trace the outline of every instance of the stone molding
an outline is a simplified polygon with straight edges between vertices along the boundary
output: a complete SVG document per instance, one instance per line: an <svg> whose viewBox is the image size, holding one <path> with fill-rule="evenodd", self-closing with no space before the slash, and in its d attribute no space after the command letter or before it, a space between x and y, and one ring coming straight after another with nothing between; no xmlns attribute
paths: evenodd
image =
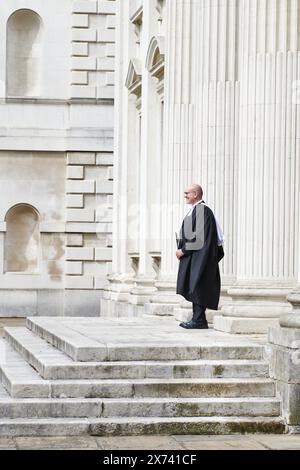
<svg viewBox="0 0 300 470"><path fill-rule="evenodd" d="M135 94L138 98L141 94L142 84L141 63L140 60L136 58L132 58L129 63L127 76L126 78L125 85L128 89L129 93Z"/></svg>

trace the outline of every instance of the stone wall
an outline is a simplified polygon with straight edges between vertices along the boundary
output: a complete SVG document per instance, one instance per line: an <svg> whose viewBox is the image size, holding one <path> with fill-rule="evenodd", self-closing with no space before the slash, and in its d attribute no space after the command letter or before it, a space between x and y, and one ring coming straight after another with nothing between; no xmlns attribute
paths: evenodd
<svg viewBox="0 0 300 470"><path fill-rule="evenodd" d="M74 98L88 98L113 99L114 95L114 81L115 33L115 0L80 0L73 3L72 27L72 79L71 96Z"/></svg>
<svg viewBox="0 0 300 470"><path fill-rule="evenodd" d="M53 315L99 315L101 294L107 274L111 268L113 156L114 42L115 0L54 0L50 2L14 0L1 5L0 19L0 180L0 316ZM39 33L33 34L36 23L29 18L39 19Z"/></svg>

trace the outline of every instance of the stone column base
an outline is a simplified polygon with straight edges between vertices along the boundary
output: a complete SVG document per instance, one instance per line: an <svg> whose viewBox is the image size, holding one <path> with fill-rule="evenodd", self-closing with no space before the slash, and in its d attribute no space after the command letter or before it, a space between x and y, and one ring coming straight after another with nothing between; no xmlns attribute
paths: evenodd
<svg viewBox="0 0 300 470"><path fill-rule="evenodd" d="M192 307L190 306L186 307L181 306L174 308L174 318L180 322L186 322L191 320L192 318L193 313L192 311Z"/></svg>
<svg viewBox="0 0 300 470"><path fill-rule="evenodd" d="M126 302L119 302L115 300L105 299L100 299L100 317L137 317L143 315L144 311L144 307L140 305L133 304Z"/></svg>
<svg viewBox="0 0 300 470"><path fill-rule="evenodd" d="M214 329L225 332L235 334L266 334L269 328L273 326L277 326L279 322L278 318L245 318L237 317L223 316L218 314L214 316L213 323Z"/></svg>
<svg viewBox="0 0 300 470"><path fill-rule="evenodd" d="M127 275L111 277L111 283L104 292L103 297L100 303L100 315L106 317L135 317L143 315L145 313L144 304L149 301L154 292L157 290L153 285L153 279L145 277L130 277Z"/></svg>
<svg viewBox="0 0 300 470"><path fill-rule="evenodd" d="M145 304L144 309L144 313L148 315L167 316L173 316L174 312L174 308L176 304L167 304L161 303L149 302Z"/></svg>
<svg viewBox="0 0 300 470"><path fill-rule="evenodd" d="M172 280L166 280L160 279L155 282L154 287L156 288L156 292L154 292L149 301L145 303L145 313L149 315L168 316L174 316L174 308L178 307L180 302L180 297L176 293L176 283Z"/></svg>
<svg viewBox="0 0 300 470"><path fill-rule="evenodd" d="M290 292L290 288L280 285L271 287L265 283L251 283L250 279L245 286L240 284L228 289L228 294L231 299L225 302L222 306L221 310L214 320L214 329L221 331L239 334L266 334L271 326L277 326L280 315L291 313L291 306L286 299L286 295Z"/></svg>

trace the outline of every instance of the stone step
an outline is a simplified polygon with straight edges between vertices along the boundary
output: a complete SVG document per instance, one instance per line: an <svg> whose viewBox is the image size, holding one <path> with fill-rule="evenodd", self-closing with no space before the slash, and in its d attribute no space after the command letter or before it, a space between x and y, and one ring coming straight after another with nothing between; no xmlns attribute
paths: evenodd
<svg viewBox="0 0 300 470"><path fill-rule="evenodd" d="M4 329L7 342L24 357L26 361L36 369L44 379L78 379L151 378L192 378L237 377L241 378L252 377L268 377L268 362L253 360L210 360L162 361L130 361L76 362L66 355L26 328L18 327L8 327Z"/></svg>
<svg viewBox="0 0 300 470"><path fill-rule="evenodd" d="M49 397L49 381L43 379L39 375L10 345L5 342L1 342L1 348L3 352L0 363L0 377L2 385L11 397L17 397L36 398Z"/></svg>
<svg viewBox="0 0 300 470"><path fill-rule="evenodd" d="M197 398L137 398L115 399L32 399L15 399L4 397L0 399L0 417L5 418L43 418L47 417L58 418L107 417L150 417L211 416L280 416L280 401L276 398Z"/></svg>
<svg viewBox="0 0 300 470"><path fill-rule="evenodd" d="M67 418L37 418L33 419L21 418L19 419L0 419L0 436L39 436L76 436L89 434L90 426L90 421L86 418L77 419Z"/></svg>
<svg viewBox="0 0 300 470"><path fill-rule="evenodd" d="M114 398L137 397L245 397L262 396L266 397L275 395L275 387L273 382L268 379L173 379L165 380L161 379L105 380L60 380L52 381L43 379L37 374L33 375L34 370L28 371L19 366L6 366L1 366L2 383L13 398L44 398L48 397L59 398Z"/></svg>
<svg viewBox="0 0 300 470"><path fill-rule="evenodd" d="M200 435L254 433L285 433L285 426L281 418L270 418L264 417L260 418L252 417L224 417L216 416L218 417L166 418L107 418L90 418L90 434L99 436L118 435L172 434L173 435L196 434Z"/></svg>
<svg viewBox="0 0 300 470"><path fill-rule="evenodd" d="M83 361L103 361L107 360L107 354L106 345L93 340L69 328L64 326L61 322L56 324L43 318L36 320L28 317L26 321L26 326L35 333L58 349L64 352L74 360Z"/></svg>
<svg viewBox="0 0 300 470"><path fill-rule="evenodd" d="M247 378L243 379L227 378L209 378L199 379L195 378L167 379L127 379L51 380L44 379L9 345L5 343L5 362L0 363L1 380L5 388L13 398L80 398L113 398L136 397L222 397L275 396L275 385L272 380L265 378Z"/></svg>
<svg viewBox="0 0 300 470"><path fill-rule="evenodd" d="M102 407L102 417L124 417L128 416L133 417L153 417L158 416L162 417L201 416L280 416L280 399L271 397L265 398L254 397L242 398L220 398L212 397L210 398L161 398L119 399L104 399Z"/></svg>
<svg viewBox="0 0 300 470"><path fill-rule="evenodd" d="M217 417L169 418L103 418L61 419L57 418L47 419L0 419L0 436L47 436L70 435L82 435L89 434L97 436L119 435L166 434L174 435L195 434L199 435L254 433L285 433L285 426L280 418L254 417Z"/></svg>
<svg viewBox="0 0 300 470"><path fill-rule="evenodd" d="M23 418L73 418L96 417L102 416L103 402L101 399L74 399L70 398L66 399L41 398L21 399L15 399L10 397L5 399L0 399L0 416L3 418L10 418L14 419Z"/></svg>
<svg viewBox="0 0 300 470"><path fill-rule="evenodd" d="M228 344L222 336L216 336L213 342L206 336L199 336L199 331L194 330L190 336L181 336L182 332L176 332L176 336L169 341L163 339L163 335L159 336L160 340L151 341L151 333L147 339L143 338L142 330L137 330L133 339L130 340L130 333L123 327L124 336L121 344L117 337L108 335L114 331L113 326L103 320L95 331L94 337L99 339L97 341L89 336L79 333L76 329L84 332L84 326L78 322L82 319L65 319L59 323L51 318L39 317L27 318L27 328L76 361L99 361L118 361L169 360L224 359L246 359L258 360L263 358L263 346L253 343L235 339L233 344ZM122 335L122 328L117 332ZM79 326L76 327L76 320ZM114 322L110 318L110 323ZM91 331L87 330L91 336Z"/></svg>

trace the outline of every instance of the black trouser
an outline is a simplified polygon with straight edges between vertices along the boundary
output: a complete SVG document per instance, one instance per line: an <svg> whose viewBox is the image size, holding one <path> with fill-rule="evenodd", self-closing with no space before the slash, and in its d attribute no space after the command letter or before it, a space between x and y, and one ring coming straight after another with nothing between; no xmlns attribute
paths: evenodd
<svg viewBox="0 0 300 470"><path fill-rule="evenodd" d="M194 303L193 304L193 314L192 321L196 322L197 324L206 325L207 325L207 322L205 313L206 307L203 307L205 306Z"/></svg>

